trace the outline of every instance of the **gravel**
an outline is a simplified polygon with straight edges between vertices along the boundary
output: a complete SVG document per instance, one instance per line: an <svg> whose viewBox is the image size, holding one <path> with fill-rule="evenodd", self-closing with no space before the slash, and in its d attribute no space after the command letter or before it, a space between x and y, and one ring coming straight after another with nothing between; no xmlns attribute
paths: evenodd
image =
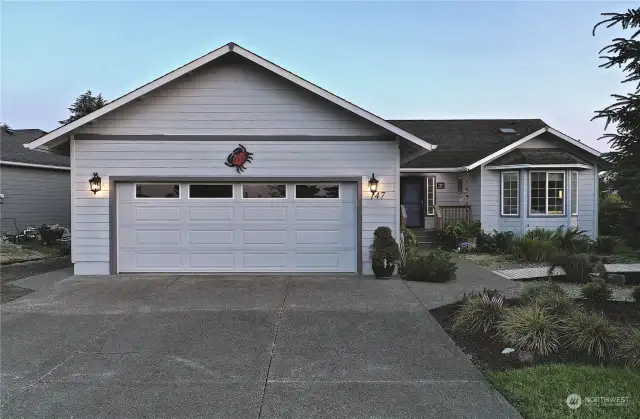
<svg viewBox="0 0 640 419"><path fill-rule="evenodd" d="M618 301L634 301L632 297L633 286L616 286L609 284L609 285L613 292L611 300ZM513 281L515 285L512 287L506 289L501 293L507 298L515 298L519 297L521 290L528 284L535 281ZM563 283L558 282L558 283L566 293L568 297L575 299L581 299L581 288L583 284Z"/></svg>

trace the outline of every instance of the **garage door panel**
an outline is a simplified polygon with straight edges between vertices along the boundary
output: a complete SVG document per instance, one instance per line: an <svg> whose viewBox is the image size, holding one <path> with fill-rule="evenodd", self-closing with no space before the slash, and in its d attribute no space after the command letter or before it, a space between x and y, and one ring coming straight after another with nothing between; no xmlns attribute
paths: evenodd
<svg viewBox="0 0 640 419"><path fill-rule="evenodd" d="M287 199L243 199L239 193L242 185L234 184L235 198L222 200L212 199L188 199L185 194L179 199L137 200L128 195L122 199L118 188L118 270L124 272L355 272L357 256L356 217L356 188L354 184L340 184L340 199L294 199L294 184L287 184ZM188 191L188 182L180 185L182 191ZM133 189L129 184L125 189L132 193Z"/></svg>
<svg viewBox="0 0 640 419"><path fill-rule="evenodd" d="M227 221L229 222L234 221L234 207L230 205L231 206L201 207L193 208L189 208L189 221Z"/></svg>
<svg viewBox="0 0 640 419"><path fill-rule="evenodd" d="M270 207L263 206L259 207L242 207L242 219L245 221L287 221L287 207Z"/></svg>
<svg viewBox="0 0 640 419"><path fill-rule="evenodd" d="M234 242L234 234L233 230L199 230L193 231L189 231L189 240L188 244L195 245L232 245Z"/></svg>

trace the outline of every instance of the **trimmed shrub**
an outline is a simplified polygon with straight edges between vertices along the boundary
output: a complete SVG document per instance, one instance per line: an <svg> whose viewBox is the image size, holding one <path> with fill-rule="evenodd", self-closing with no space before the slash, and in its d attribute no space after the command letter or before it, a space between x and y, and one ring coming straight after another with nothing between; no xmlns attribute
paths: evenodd
<svg viewBox="0 0 640 419"><path fill-rule="evenodd" d="M595 245L598 252L605 253L613 253L614 249L619 242L621 242L620 238L615 236L605 235L600 235L596 240Z"/></svg>
<svg viewBox="0 0 640 419"><path fill-rule="evenodd" d="M610 288L606 283L596 282L591 282L582 286L581 291L583 298L591 300L603 301L607 300L611 298L613 292Z"/></svg>
<svg viewBox="0 0 640 419"><path fill-rule="evenodd" d="M632 296L635 302L639 304L640 304L640 285L635 287L634 287L632 291Z"/></svg>
<svg viewBox="0 0 640 419"><path fill-rule="evenodd" d="M435 282L447 282L455 279L456 275L457 267L450 253L440 249L426 255L422 255L407 261L406 273L404 279L412 281Z"/></svg>
<svg viewBox="0 0 640 419"><path fill-rule="evenodd" d="M497 327L500 336L505 343L515 348L529 351L542 356L557 352L560 348L561 328L559 320L548 311L535 305L521 307L516 307L505 309L502 318Z"/></svg>
<svg viewBox="0 0 640 419"><path fill-rule="evenodd" d="M627 330L621 335L619 345L616 352L616 356L624 361L627 366L633 368L640 368L640 328L634 327Z"/></svg>
<svg viewBox="0 0 640 419"><path fill-rule="evenodd" d="M552 241L547 241L525 238L519 238L514 242L516 258L526 262L546 262L550 260L556 249L556 244Z"/></svg>
<svg viewBox="0 0 640 419"><path fill-rule="evenodd" d="M615 325L611 322L602 313L589 313L583 310L574 310L564 321L563 331L567 346L574 349L596 357L601 360L608 359L613 355L616 343L619 336L619 331Z"/></svg>
<svg viewBox="0 0 640 419"><path fill-rule="evenodd" d="M393 264L398 260L399 254L399 250L398 245L393 236L390 228L386 226L380 226L375 230L373 242L370 248L370 255L373 262L386 260L388 264Z"/></svg>
<svg viewBox="0 0 640 419"><path fill-rule="evenodd" d="M566 298L566 293L559 284L551 281L539 281L537 282L529 283L525 285L520 294L520 300L521 304L527 304L533 301L542 296L551 295L558 295Z"/></svg>
<svg viewBox="0 0 640 419"><path fill-rule="evenodd" d="M497 294L491 295L485 292L480 295L470 297L465 299L461 307L454 316L453 329L469 333L474 333L482 330L486 332L493 330L503 311L503 297Z"/></svg>
<svg viewBox="0 0 640 419"><path fill-rule="evenodd" d="M538 240L547 241L552 241L556 239L555 231L537 227L537 228L529 230L522 236L526 239Z"/></svg>
<svg viewBox="0 0 640 419"><path fill-rule="evenodd" d="M548 275L551 275L557 267L561 267L565 272L567 281L570 282L581 283L585 283L590 281L591 264L589 262L589 255L584 253L570 254L558 253L551 258L551 265L548 271Z"/></svg>

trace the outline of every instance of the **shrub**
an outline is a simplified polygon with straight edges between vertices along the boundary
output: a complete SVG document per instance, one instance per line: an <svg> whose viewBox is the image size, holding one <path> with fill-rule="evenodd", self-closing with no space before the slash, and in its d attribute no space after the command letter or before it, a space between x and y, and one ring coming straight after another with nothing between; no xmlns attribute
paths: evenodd
<svg viewBox="0 0 640 419"><path fill-rule="evenodd" d="M614 236L604 235L600 235L597 239L595 243L596 248L599 252L604 253L613 253L615 246L621 241L618 237Z"/></svg>
<svg viewBox="0 0 640 419"><path fill-rule="evenodd" d="M461 242L473 241L482 233L480 221L474 221L460 220L447 226L439 233L440 235L441 247L448 250L452 250L457 248Z"/></svg>
<svg viewBox="0 0 640 419"><path fill-rule="evenodd" d="M635 368L640 368L640 328L634 327L626 331L621 336L620 342L616 352L617 357L623 360L628 367Z"/></svg>
<svg viewBox="0 0 640 419"><path fill-rule="evenodd" d="M535 228L527 231L523 237L527 239L539 240L546 241L552 241L556 239L555 232L551 230L540 228Z"/></svg>
<svg viewBox="0 0 640 419"><path fill-rule="evenodd" d="M388 264L393 264L398 260L399 254L399 249L397 244L391 233L391 228L384 226L380 226L375 230L373 243L370 247L370 253L371 259L373 262L386 260Z"/></svg>
<svg viewBox="0 0 640 419"><path fill-rule="evenodd" d="M614 353L615 345L619 336L619 331L602 313L588 313L583 310L575 310L565 319L563 330L567 346L579 351L595 356L600 359L608 359Z"/></svg>
<svg viewBox="0 0 640 419"><path fill-rule="evenodd" d="M481 231L476 238L476 247L479 252L488 253L493 253L497 250L496 247L495 237L483 231Z"/></svg>
<svg viewBox="0 0 640 419"><path fill-rule="evenodd" d="M640 304L640 285L635 287L634 287L632 291L632 296L635 302L639 304Z"/></svg>
<svg viewBox="0 0 640 419"><path fill-rule="evenodd" d="M499 232L493 229L493 235L492 235L495 245L496 251L503 253L513 253L515 249L516 236L513 232L509 231Z"/></svg>
<svg viewBox="0 0 640 419"><path fill-rule="evenodd" d="M586 299L592 300L603 301L607 300L611 298L613 292L607 284L602 282L592 282L586 284L582 286L581 291L582 296Z"/></svg>
<svg viewBox="0 0 640 419"><path fill-rule="evenodd" d="M561 296L566 297L566 293L559 284L551 281L539 281L537 282L529 283L525 285L520 294L520 302L523 304L527 304L533 301L542 296L549 295L557 295Z"/></svg>
<svg viewBox="0 0 640 419"><path fill-rule="evenodd" d="M572 227L565 230L562 226L555 231L556 240L560 248L570 253L581 253L588 252L592 246L592 240L586 235L586 231L582 230L577 227Z"/></svg>
<svg viewBox="0 0 640 419"><path fill-rule="evenodd" d="M62 237L64 233L64 229L56 226L41 225L37 230L44 245L49 245L54 244Z"/></svg>
<svg viewBox="0 0 640 419"><path fill-rule="evenodd" d="M447 282L455 279L457 267L450 253L440 249L431 253L408 260L405 277L404 279L412 281L437 282Z"/></svg>
<svg viewBox="0 0 640 419"><path fill-rule="evenodd" d="M527 350L544 356L556 352L560 347L560 342L561 330L560 323L557 318L548 311L535 305L521 307L516 307L505 309L501 320L497 327L500 336L506 344L513 346L514 348Z"/></svg>
<svg viewBox="0 0 640 419"><path fill-rule="evenodd" d="M503 309L503 297L496 293L492 295L485 292L480 295L470 297L465 299L461 307L456 313L454 317L453 328L457 330L469 333L474 333L480 331L489 332L494 328L502 313Z"/></svg>
<svg viewBox="0 0 640 419"><path fill-rule="evenodd" d="M518 259L527 262L546 262L550 260L556 248L554 241L547 241L525 238L520 238L515 241L515 254Z"/></svg>
<svg viewBox="0 0 640 419"><path fill-rule="evenodd" d="M399 244L399 271L400 275L405 276L408 260L415 258L418 254L418 245L417 240L415 236L411 230L407 228L403 228L402 233L401 240Z"/></svg>
<svg viewBox="0 0 640 419"><path fill-rule="evenodd" d="M589 281L590 277L589 275L591 268L589 261L589 255L584 253L572 254L558 253L551 257L551 266L550 266L547 274L551 276L553 272L556 268L561 267L565 272L567 281L578 283L585 283Z"/></svg>
<svg viewBox="0 0 640 419"><path fill-rule="evenodd" d="M532 304L536 305L548 311L552 314L558 316L563 316L568 314L574 310L575 306L572 300L563 294L555 293L544 293L533 299Z"/></svg>

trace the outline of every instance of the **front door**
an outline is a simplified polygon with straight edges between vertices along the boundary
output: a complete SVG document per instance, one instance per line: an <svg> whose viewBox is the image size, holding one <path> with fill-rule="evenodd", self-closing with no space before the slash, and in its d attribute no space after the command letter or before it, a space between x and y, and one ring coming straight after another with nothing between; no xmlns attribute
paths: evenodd
<svg viewBox="0 0 640 419"><path fill-rule="evenodd" d="M406 178L401 178L401 201L405 208L406 214L406 223L407 227L423 227L424 225L423 205L424 199L424 177L408 177Z"/></svg>

